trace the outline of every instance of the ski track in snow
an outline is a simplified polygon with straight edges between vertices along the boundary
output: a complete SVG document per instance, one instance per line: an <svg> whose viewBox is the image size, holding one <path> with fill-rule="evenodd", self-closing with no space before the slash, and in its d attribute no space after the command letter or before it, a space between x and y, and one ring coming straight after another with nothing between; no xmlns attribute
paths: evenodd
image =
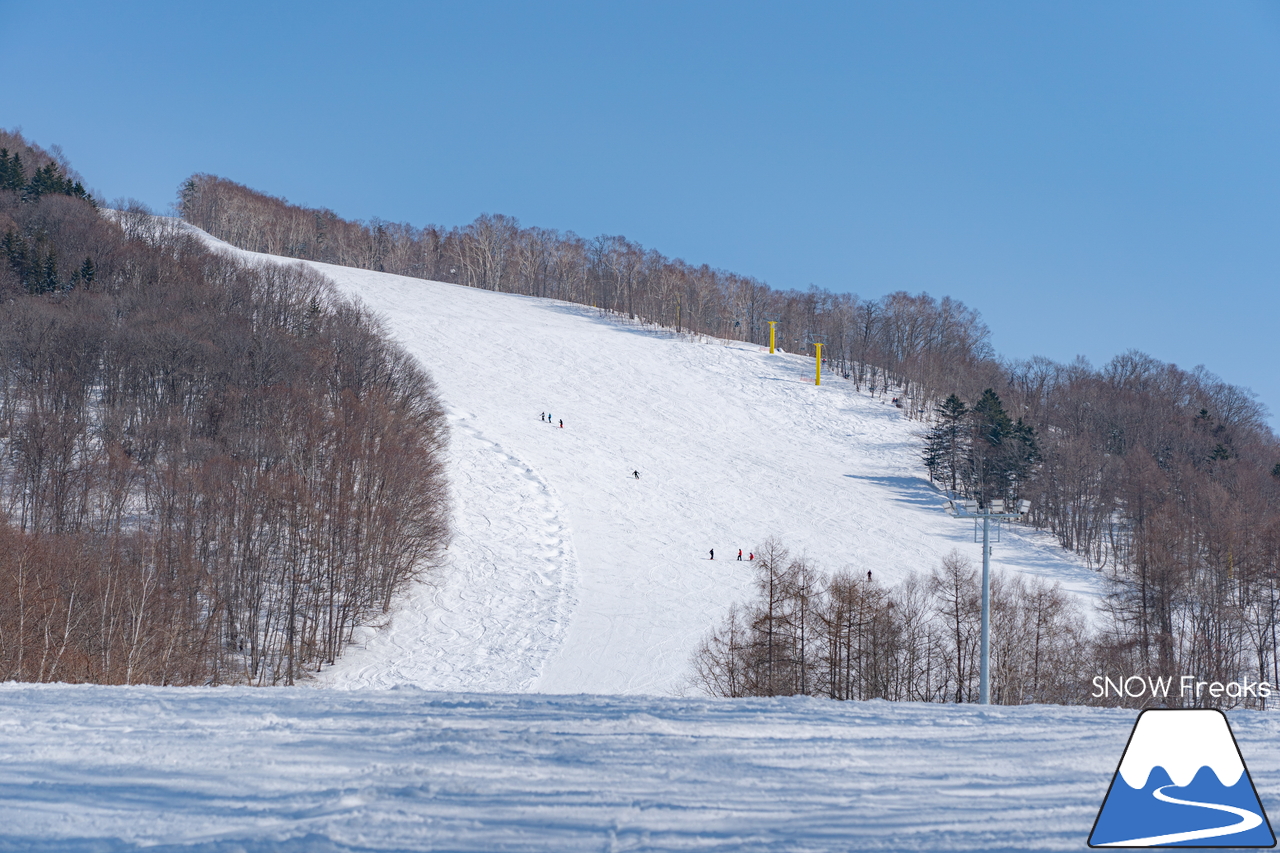
<svg viewBox="0 0 1280 853"><path fill-rule="evenodd" d="M981 566L971 522L947 517L942 493L928 482L919 459L921 424L829 372L820 387L813 386L812 359L743 343L682 337L581 306L313 262L345 292L383 318L388 332L430 371L451 414L450 473L458 528L445 564L402 597L380 630L360 630L355 648L318 676L318 684L340 687L414 685L429 689L678 695L688 692L689 659L701 638L736 603L752 597L752 566L734 559L737 549L754 550L772 535L828 572L846 570L891 584L912 572L929 572L954 548ZM1043 533L1006 527L992 566L1056 580L1090 602L1099 594L1097 578ZM268 263L299 263L235 249L208 238L226 251Z"/></svg>
<svg viewBox="0 0 1280 853"><path fill-rule="evenodd" d="M383 688L405 683L425 684L436 690L465 689L478 681L498 692L526 692L537 682L549 656L557 650L573 608L577 563L563 517L563 509L546 482L526 463L477 432L469 417L453 413L449 419L453 431L449 473L454 492L455 528L450 550L464 558L448 557L443 566L418 582L395 603L385 625L360 629L361 642L345 651L340 678L333 679L333 685L344 689ZM524 619L503 621L492 618L496 613L521 613Z"/></svg>

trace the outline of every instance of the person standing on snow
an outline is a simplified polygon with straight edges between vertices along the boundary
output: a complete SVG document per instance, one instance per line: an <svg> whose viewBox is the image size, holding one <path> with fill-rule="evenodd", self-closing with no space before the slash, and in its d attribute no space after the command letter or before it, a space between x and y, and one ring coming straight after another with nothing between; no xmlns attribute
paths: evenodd
<svg viewBox="0 0 1280 853"><path fill-rule="evenodd" d="M633 470L634 478L638 480L639 479L639 475L638 470L635 470L634 472Z"/></svg>
<svg viewBox="0 0 1280 853"><path fill-rule="evenodd" d="M738 549L737 559L738 561L742 561L743 557L743 553L742 549Z"/></svg>
<svg viewBox="0 0 1280 853"><path fill-rule="evenodd" d="M710 559L714 561L714 549L710 549Z"/></svg>
<svg viewBox="0 0 1280 853"><path fill-rule="evenodd" d="M559 422L559 428L563 428L564 424L562 418Z"/></svg>
<svg viewBox="0 0 1280 853"><path fill-rule="evenodd" d="M749 561L753 561L754 559L754 554L752 551L749 556Z"/></svg>

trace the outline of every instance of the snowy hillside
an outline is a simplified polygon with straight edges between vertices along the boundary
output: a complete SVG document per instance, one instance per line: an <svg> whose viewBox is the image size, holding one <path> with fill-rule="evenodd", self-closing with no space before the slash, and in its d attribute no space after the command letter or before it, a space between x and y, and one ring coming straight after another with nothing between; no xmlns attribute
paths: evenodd
<svg viewBox="0 0 1280 853"><path fill-rule="evenodd" d="M388 620L317 681L339 688L178 688L0 684L0 852L360 853L375 851L735 851L1067 851L1083 849L1134 724L1133 711L1043 706L991 707L792 698L729 700L672 696L685 690L689 655L704 632L751 589L751 566L731 558L772 534L831 570L847 567L888 581L930 569L953 547L977 559L970 523L945 516L942 497L921 477L914 425L839 379L814 388L810 360L739 344L689 340L598 315L592 309L326 266L342 288L385 316L389 328L436 376L455 428L449 457L458 525L446 567L407 593ZM1059 579L1080 596L1096 596L1095 580L1042 535L1013 531L995 548L996 567ZM1230 720L1263 806L1280 790L1280 723L1266 713L1239 711Z"/></svg>
<svg viewBox="0 0 1280 853"><path fill-rule="evenodd" d="M409 688L387 691L228 688L188 689L0 684L0 748L5 772L0 794L0 852L119 853L142 850L194 853L369 853L373 851L548 851L732 851L736 853L846 851L1082 851L1133 726L1133 711L1035 706L1011 708L805 699L736 700L435 694ZM1231 712L1231 723L1264 805L1273 813L1280 779L1280 721L1262 712Z"/></svg>
<svg viewBox="0 0 1280 853"><path fill-rule="evenodd" d="M829 572L846 567L890 583L911 572L932 570L952 547L980 562L971 523L948 517L919 460L919 424L906 421L899 410L832 375L815 387L812 359L741 343L688 339L574 305L316 263L345 292L385 318L389 332L427 367L439 385L453 425L451 465L457 528L448 566L407 595L382 631L371 631L321 680L337 687L414 685L433 690L678 695L686 690L689 657L700 639L730 605L750 595L751 567L734 559L773 535ZM1097 594L1094 578L1042 534L1008 532L994 552L993 566L1053 578L1084 596ZM227 252L269 260L206 238Z"/></svg>

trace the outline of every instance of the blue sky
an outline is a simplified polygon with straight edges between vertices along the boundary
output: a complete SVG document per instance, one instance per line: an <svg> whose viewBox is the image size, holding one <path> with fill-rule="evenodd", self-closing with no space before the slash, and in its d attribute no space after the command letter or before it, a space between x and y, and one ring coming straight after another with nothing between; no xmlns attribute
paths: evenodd
<svg viewBox="0 0 1280 853"><path fill-rule="evenodd" d="M956 297L983 313L1002 356L1087 357L1097 365L1132 347L1189 369L1200 363L1280 410L1276 333L1280 311L1280 5L1272 3L482 3L104 3L0 0L0 123L47 147L59 143L95 192L167 209L184 177L204 171L348 217L460 226L485 211L587 236L621 234L672 257L752 275L780 288L816 286L873 297L900 289Z"/></svg>

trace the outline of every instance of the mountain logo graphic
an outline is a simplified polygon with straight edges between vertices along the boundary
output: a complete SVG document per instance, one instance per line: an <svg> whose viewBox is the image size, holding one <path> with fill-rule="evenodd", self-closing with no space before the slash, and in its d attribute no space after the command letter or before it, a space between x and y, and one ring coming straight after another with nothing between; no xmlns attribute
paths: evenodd
<svg viewBox="0 0 1280 853"><path fill-rule="evenodd" d="M1089 847L1202 847L1271 848L1277 843L1225 715L1219 710L1144 710L1139 716L1088 839Z"/></svg>

